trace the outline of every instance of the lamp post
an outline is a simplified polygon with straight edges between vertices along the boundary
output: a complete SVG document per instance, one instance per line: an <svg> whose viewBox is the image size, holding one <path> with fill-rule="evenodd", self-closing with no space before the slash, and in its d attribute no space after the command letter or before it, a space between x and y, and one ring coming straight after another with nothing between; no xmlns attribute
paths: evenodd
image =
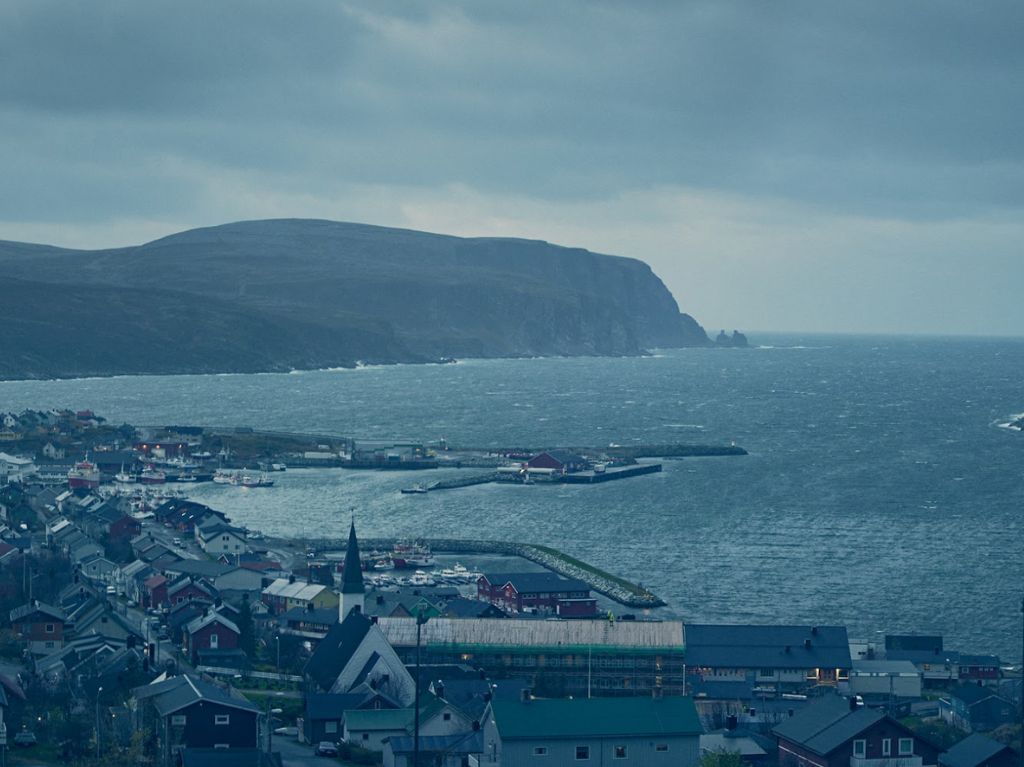
<svg viewBox="0 0 1024 767"><path fill-rule="evenodd" d="M95 725L96 755L98 761L100 757L100 697L103 690L102 686L97 688L96 705L96 721Z"/></svg>
<svg viewBox="0 0 1024 767"><path fill-rule="evenodd" d="M274 716L282 713L282 708L270 708L270 700L268 697L267 702L267 752L269 755L272 751L272 737L273 733L272 716Z"/></svg>
<svg viewBox="0 0 1024 767"><path fill-rule="evenodd" d="M419 767L419 749L420 745L419 738L420 718L419 714L420 704L420 661L421 629L428 619L424 614L422 607L417 611L416 622L416 645L415 664L416 668L415 687L414 714L414 744L413 767Z"/></svg>
<svg viewBox="0 0 1024 767"><path fill-rule="evenodd" d="M276 670L279 675L280 673L280 633L275 634L276 651Z"/></svg>

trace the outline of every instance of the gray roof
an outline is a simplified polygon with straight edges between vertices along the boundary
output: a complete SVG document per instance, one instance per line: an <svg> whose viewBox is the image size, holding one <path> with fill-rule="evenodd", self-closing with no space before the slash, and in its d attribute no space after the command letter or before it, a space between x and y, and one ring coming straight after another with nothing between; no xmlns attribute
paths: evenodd
<svg viewBox="0 0 1024 767"><path fill-rule="evenodd" d="M340 694L324 693L312 693L306 696L306 716L311 720L342 719L346 710L359 709L366 699L373 695L361 692Z"/></svg>
<svg viewBox="0 0 1024 767"><path fill-rule="evenodd" d="M749 625L711 625L691 624L686 626L686 652L688 665L724 668L788 668L792 669L823 668L850 669L852 664L846 627L841 626Z"/></svg>
<svg viewBox="0 0 1024 767"><path fill-rule="evenodd" d="M351 612L342 623L333 625L318 646L305 666L305 671L323 690L329 690L363 641L371 626L371 621L359 612Z"/></svg>
<svg viewBox="0 0 1024 767"><path fill-rule="evenodd" d="M566 578L555 573L546 571L544 572L495 573L484 573L483 575L491 585L502 586L510 582L519 593L526 593L576 591L589 592L590 586L581 580Z"/></svg>
<svg viewBox="0 0 1024 767"><path fill-rule="evenodd" d="M800 745L821 756L826 756L869 727L886 717L881 710L862 707L851 710L849 700L835 696L824 698L776 726L773 731L778 737Z"/></svg>
<svg viewBox="0 0 1024 767"><path fill-rule="evenodd" d="M419 750L425 754L437 753L462 755L483 753L484 742L482 731L477 731L435 736L419 736ZM388 741L388 748L395 754L410 754L414 752L415 742L413 736L392 736Z"/></svg>
<svg viewBox="0 0 1024 767"><path fill-rule="evenodd" d="M22 605L11 610L10 615L10 621L13 623L23 619L36 613L40 613L44 620L49 619L60 621L62 622L66 620L66 614L60 609L41 602L35 602Z"/></svg>
<svg viewBox="0 0 1024 767"><path fill-rule="evenodd" d="M205 577L215 577L236 569L235 565L229 565L216 561L188 559L177 562L166 568L166 572Z"/></svg>
<svg viewBox="0 0 1024 767"><path fill-rule="evenodd" d="M978 767L1004 751L1013 751L1007 746L979 733L974 733L957 743L946 752L939 756L939 764L945 767Z"/></svg>
<svg viewBox="0 0 1024 767"><path fill-rule="evenodd" d="M243 697L234 695L190 675L183 675L134 689L133 694L137 700L152 699L153 704L160 716L167 716L201 701L207 701L226 706L252 712L258 712L258 707Z"/></svg>

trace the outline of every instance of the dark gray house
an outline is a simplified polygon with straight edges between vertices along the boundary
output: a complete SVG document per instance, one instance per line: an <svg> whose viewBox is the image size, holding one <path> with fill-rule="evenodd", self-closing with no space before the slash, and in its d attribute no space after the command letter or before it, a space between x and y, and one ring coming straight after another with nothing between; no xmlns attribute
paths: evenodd
<svg viewBox="0 0 1024 767"><path fill-rule="evenodd" d="M256 706L236 692L227 691L190 675L182 675L159 681L133 690L132 706L136 729L150 729L158 743L157 751L161 765L171 765L175 756L184 748L254 749L259 747L258 739L260 711Z"/></svg>

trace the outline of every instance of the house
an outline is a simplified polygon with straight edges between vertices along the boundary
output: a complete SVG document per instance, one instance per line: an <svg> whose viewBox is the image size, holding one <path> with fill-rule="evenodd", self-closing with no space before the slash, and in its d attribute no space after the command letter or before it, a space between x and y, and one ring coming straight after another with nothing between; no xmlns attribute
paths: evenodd
<svg viewBox="0 0 1024 767"><path fill-rule="evenodd" d="M470 765L511 765L545 763L562 765L575 763L614 764L669 765L676 767L695 767L699 762L699 738L702 728L692 701L689 697L634 697L555 699L541 700L525 695L516 701L494 700L490 706L483 728L484 751L480 757L468 760Z"/></svg>
<svg viewBox="0 0 1024 767"><path fill-rule="evenodd" d="M980 681L996 680L1000 678L1000 659L993 655L972 655L961 653L958 659L958 674L960 679L966 681Z"/></svg>
<svg viewBox="0 0 1024 767"><path fill-rule="evenodd" d="M400 589L396 591L373 591L366 595L363 611L367 616L414 617L420 613L429 618L438 617L441 613L441 607L420 594L418 590Z"/></svg>
<svg viewBox="0 0 1024 767"><path fill-rule="evenodd" d="M946 722L966 732L991 731L1004 724L1010 724L1016 721L1017 711L1013 703L999 695L993 688L981 686L980 683L962 683L954 688L939 701L939 714Z"/></svg>
<svg viewBox="0 0 1024 767"><path fill-rule="evenodd" d="M477 579L477 596L479 600L489 602L508 612L517 613L524 612L554 614L563 617L588 617L596 614L596 600L591 598L589 585L577 579L569 579L549 571L520 573L484 573Z"/></svg>
<svg viewBox="0 0 1024 767"><path fill-rule="evenodd" d="M221 613L214 610L207 610L205 614L198 616L185 625L184 637L185 641L185 651L190 655L192 664L198 662L198 652L203 649L220 650L238 649L241 632L236 624Z"/></svg>
<svg viewBox="0 0 1024 767"><path fill-rule="evenodd" d="M473 664L494 676L539 674L552 689L537 691L563 695L608 695L621 694L650 695L656 691L667 695L680 694L684 691L684 632L682 621L541 620L511 618L470 620L438 617L421 626L421 661L426 664ZM412 664L416 653L416 622L414 618L378 618L378 627L401 658Z"/></svg>
<svg viewBox="0 0 1024 767"><path fill-rule="evenodd" d="M346 693L373 690L382 692L402 706L410 705L414 697L414 680L378 626L360 612L354 610L340 623L334 624L313 652L304 670L308 691L314 692Z"/></svg>
<svg viewBox="0 0 1024 767"><path fill-rule="evenodd" d="M210 516L205 518L196 525L194 530L196 541L203 550L211 555L241 555L249 550L245 531L229 524L217 517Z"/></svg>
<svg viewBox="0 0 1024 767"><path fill-rule="evenodd" d="M457 597L446 602L441 613L442 617L471 619L476 618L503 618L507 616L500 608L490 602L481 600Z"/></svg>
<svg viewBox="0 0 1024 767"><path fill-rule="evenodd" d="M921 697L922 681L922 673L911 661L875 660L853 660L849 680L850 693L861 695L870 706L874 699L887 704L890 699L915 699Z"/></svg>
<svg viewBox="0 0 1024 767"><path fill-rule="evenodd" d="M168 580L163 574L155 574L147 578L143 583L143 600L139 603L146 607L155 607L165 605L168 601Z"/></svg>
<svg viewBox="0 0 1024 767"><path fill-rule="evenodd" d="M385 742L390 738L408 735L414 732L416 712L413 708L364 708L345 712L343 720L343 739L348 743L374 751L383 751ZM427 693L422 699L419 712L420 735L441 737L471 730L472 724L457 708Z"/></svg>
<svg viewBox="0 0 1024 767"><path fill-rule="evenodd" d="M73 631L75 638L93 634L127 641L129 637L134 637L134 641L141 643L143 638L138 626L127 618L112 610L109 603L104 599L90 599L69 616L68 632Z"/></svg>
<svg viewBox="0 0 1024 767"><path fill-rule="evenodd" d="M29 603L13 609L10 613L10 621L14 630L26 643L29 652L38 655L45 655L61 649L64 642L64 630L66 619L65 611L34 600Z"/></svg>
<svg viewBox="0 0 1024 767"><path fill-rule="evenodd" d="M786 692L798 692L817 685L831 685L848 680L852 664L846 628L841 626L755 625L713 625L691 624L686 627L687 673L695 683L712 681L733 683L744 687L753 685L761 695L774 695Z"/></svg>
<svg viewBox="0 0 1024 767"><path fill-rule="evenodd" d="M0 484L25 482L38 472L33 459L13 455L0 451Z"/></svg>
<svg viewBox="0 0 1024 767"><path fill-rule="evenodd" d="M751 767L774 767L777 763L777 746L774 739L758 731L739 727L735 715L728 718L726 728L719 731L705 733L700 736L700 748L701 756L723 753L738 754L742 763Z"/></svg>
<svg viewBox="0 0 1024 767"><path fill-rule="evenodd" d="M79 570L84 577L94 582L106 585L114 582L118 569L117 564L106 558L97 554L92 554L81 560L78 564Z"/></svg>
<svg viewBox="0 0 1024 767"><path fill-rule="evenodd" d="M332 589L322 584L309 583L291 578L280 578L274 580L270 585L262 590L261 599L270 609L275 614L280 614L297 607L303 609L311 606L315 609L336 608L339 603L338 595Z"/></svg>
<svg viewBox="0 0 1024 767"><path fill-rule="evenodd" d="M216 589L204 579L197 579L191 576L184 576L167 585L167 602L172 605L180 604L199 599L206 600L211 602L216 599L217 595Z"/></svg>
<svg viewBox="0 0 1024 767"><path fill-rule="evenodd" d="M65 456L65 452L64 448L56 445L52 442L47 442L41 450L42 455L46 458L52 460L62 460Z"/></svg>
<svg viewBox="0 0 1024 767"><path fill-rule="evenodd" d="M151 684L133 689L131 703L136 729L151 728L158 736L158 756L160 764L169 766L175 754L182 748L254 749L259 747L258 737L259 709L237 692L222 689L191 675L183 675L155 681Z"/></svg>
<svg viewBox="0 0 1024 767"><path fill-rule="evenodd" d="M589 462L581 456L570 451L560 449L543 452L530 458L526 466L531 470L537 469L550 470L558 474L566 474L586 470L589 466Z"/></svg>
<svg viewBox="0 0 1024 767"><path fill-rule="evenodd" d="M421 760L440 767L461 767L469 763L469 758L481 759L484 749L483 735L481 730L471 731L446 735L420 735L418 752ZM412 767L416 751L414 738L410 736L394 736L384 742L383 757L383 767Z"/></svg>
<svg viewBox="0 0 1024 767"><path fill-rule="evenodd" d="M959 652L945 650L943 646L943 637L939 635L886 635L884 642L884 656L886 660L903 660L912 662L922 673L922 678L924 686L944 685L959 678Z"/></svg>
<svg viewBox="0 0 1024 767"><path fill-rule="evenodd" d="M337 623L338 617L337 612L334 608L316 609L310 609L294 608L278 616L280 634L298 636L316 642L323 639L331 628Z"/></svg>
<svg viewBox="0 0 1024 767"><path fill-rule="evenodd" d="M1018 767L1020 760L1019 756L1010 747L981 734L973 733L953 746L947 751L939 756L939 767Z"/></svg>
<svg viewBox="0 0 1024 767"><path fill-rule="evenodd" d="M938 749L880 710L860 706L855 699L831 696L819 700L777 725L772 731L778 740L780 767L879 767L892 761L910 767L937 765Z"/></svg>
<svg viewBox="0 0 1024 767"><path fill-rule="evenodd" d="M304 734L307 742L316 743L323 741L335 742L342 736L345 711L364 709L389 709L398 708L397 704L386 696L374 690L355 693L311 693L306 696L305 716L303 720Z"/></svg>

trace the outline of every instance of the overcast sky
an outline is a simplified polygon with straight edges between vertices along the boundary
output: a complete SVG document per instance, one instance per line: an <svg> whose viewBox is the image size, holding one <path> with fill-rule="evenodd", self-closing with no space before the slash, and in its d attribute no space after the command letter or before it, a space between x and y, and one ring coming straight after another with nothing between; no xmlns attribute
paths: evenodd
<svg viewBox="0 0 1024 767"><path fill-rule="evenodd" d="M454 234L522 236L644 259L663 278L681 305L712 331L723 329L1024 335L1024 5L1019 2L663 2L323 2L236 0L181 2L4 0L0 5L0 238L87 248L135 244L191 227L264 217L313 217L407 227Z"/></svg>

